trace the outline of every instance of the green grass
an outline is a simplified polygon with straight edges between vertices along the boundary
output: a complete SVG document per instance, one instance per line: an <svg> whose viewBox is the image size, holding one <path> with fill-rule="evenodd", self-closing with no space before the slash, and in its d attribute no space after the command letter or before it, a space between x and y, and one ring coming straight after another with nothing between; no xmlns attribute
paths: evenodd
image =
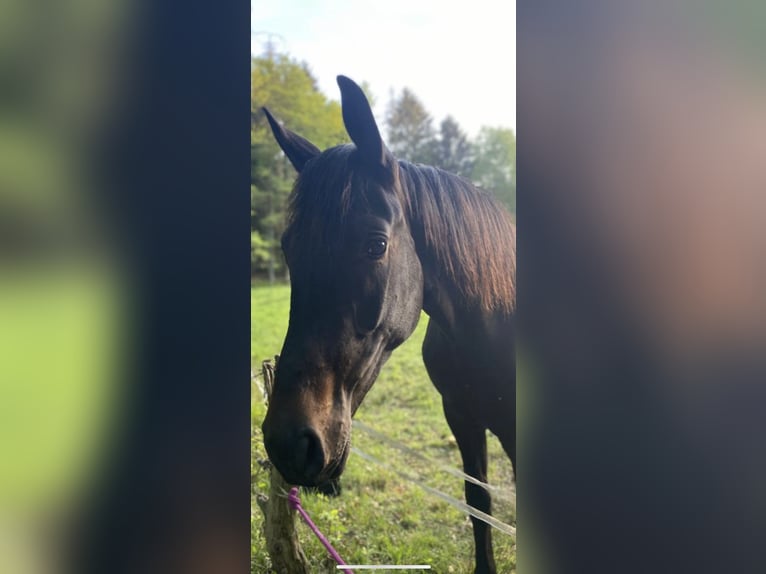
<svg viewBox="0 0 766 574"><path fill-rule="evenodd" d="M302 504L347 563L389 564L430 564L434 573L461 573L473 571L473 542L470 520L464 514L410 482L352 453L342 478L343 492L340 497L331 499L318 495L301 494ZM415 332L392 356L354 418L436 461L457 468L462 468L459 452L442 413L440 396L429 380L422 362L420 350L428 318L424 314ZM251 341L253 370L260 371L260 361L279 353L287 327L289 308L289 286L255 286L251 296ZM271 571L262 531L262 515L254 500L255 494L268 492L268 474L257 461L266 459L260 428L266 409L258 387L252 391L252 493L251 572L260 574ZM353 445L378 459L459 500L463 500L463 482L375 440L357 429L352 437ZM489 482L511 488L511 465L494 436L489 435ZM301 543L316 572L337 572L335 564L304 524L298 523ZM515 540L499 531L493 531L495 556L499 573L515 572L516 556ZM508 501L495 500L492 513L502 521L515 525L515 509Z"/></svg>

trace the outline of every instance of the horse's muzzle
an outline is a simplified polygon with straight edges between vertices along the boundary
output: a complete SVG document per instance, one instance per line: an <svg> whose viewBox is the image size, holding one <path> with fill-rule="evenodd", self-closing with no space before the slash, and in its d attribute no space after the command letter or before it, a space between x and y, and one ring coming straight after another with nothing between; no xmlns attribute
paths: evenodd
<svg viewBox="0 0 766 574"><path fill-rule="evenodd" d="M270 459L288 483L303 486L316 486L320 480L320 476L325 467L325 455L322 442L317 433L311 427L303 427L291 431L284 429L280 432L273 432L265 422L263 426L265 447Z"/></svg>

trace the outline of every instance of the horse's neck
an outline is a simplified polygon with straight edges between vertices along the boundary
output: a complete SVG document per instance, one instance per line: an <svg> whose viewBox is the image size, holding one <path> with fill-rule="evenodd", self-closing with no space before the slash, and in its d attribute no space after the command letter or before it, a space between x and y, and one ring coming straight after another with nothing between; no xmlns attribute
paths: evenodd
<svg viewBox="0 0 766 574"><path fill-rule="evenodd" d="M482 309L477 302L467 301L461 293L450 281L439 274L430 272L426 267L424 271L424 282L423 309L429 316L446 333L456 335L468 332L479 338L496 330L500 324L512 322L512 317L499 312Z"/></svg>
<svg viewBox="0 0 766 574"><path fill-rule="evenodd" d="M451 286L433 278L433 273L424 267L424 280L423 309L429 317L439 325L444 332L453 332L458 329L461 319L456 299L457 293L455 288L450 288Z"/></svg>
<svg viewBox="0 0 766 574"><path fill-rule="evenodd" d="M495 322L498 314L492 311L483 310L479 302L468 300L465 295L463 290L456 285L450 274L440 268L440 264L426 245L418 245L416 240L416 250L421 263L424 278L423 285L423 311L446 333L457 334L470 331L479 335L486 330L484 326Z"/></svg>

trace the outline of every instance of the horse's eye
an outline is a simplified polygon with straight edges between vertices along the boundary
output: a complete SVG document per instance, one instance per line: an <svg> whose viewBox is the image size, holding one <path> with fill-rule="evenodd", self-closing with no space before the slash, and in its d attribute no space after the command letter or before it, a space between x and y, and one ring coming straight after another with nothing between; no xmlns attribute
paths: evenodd
<svg viewBox="0 0 766 574"><path fill-rule="evenodd" d="M384 239L376 238L368 241L366 247L366 252L367 256L373 259L378 259L382 257L385 253L387 248L387 243Z"/></svg>

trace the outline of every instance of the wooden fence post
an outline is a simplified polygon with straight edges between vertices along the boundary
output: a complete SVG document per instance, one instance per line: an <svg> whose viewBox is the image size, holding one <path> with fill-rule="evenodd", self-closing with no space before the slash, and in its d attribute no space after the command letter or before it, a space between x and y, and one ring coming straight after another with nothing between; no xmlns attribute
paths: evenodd
<svg viewBox="0 0 766 574"><path fill-rule="evenodd" d="M286 495L291 487L272 464L270 472L270 488L267 500L260 499L258 502L265 516L264 532L268 550L274 572L283 573L310 574L308 561L300 545L295 527L295 512L289 505ZM266 398L270 399L273 386L275 369L278 356L272 361L268 360L262 362L262 369Z"/></svg>

